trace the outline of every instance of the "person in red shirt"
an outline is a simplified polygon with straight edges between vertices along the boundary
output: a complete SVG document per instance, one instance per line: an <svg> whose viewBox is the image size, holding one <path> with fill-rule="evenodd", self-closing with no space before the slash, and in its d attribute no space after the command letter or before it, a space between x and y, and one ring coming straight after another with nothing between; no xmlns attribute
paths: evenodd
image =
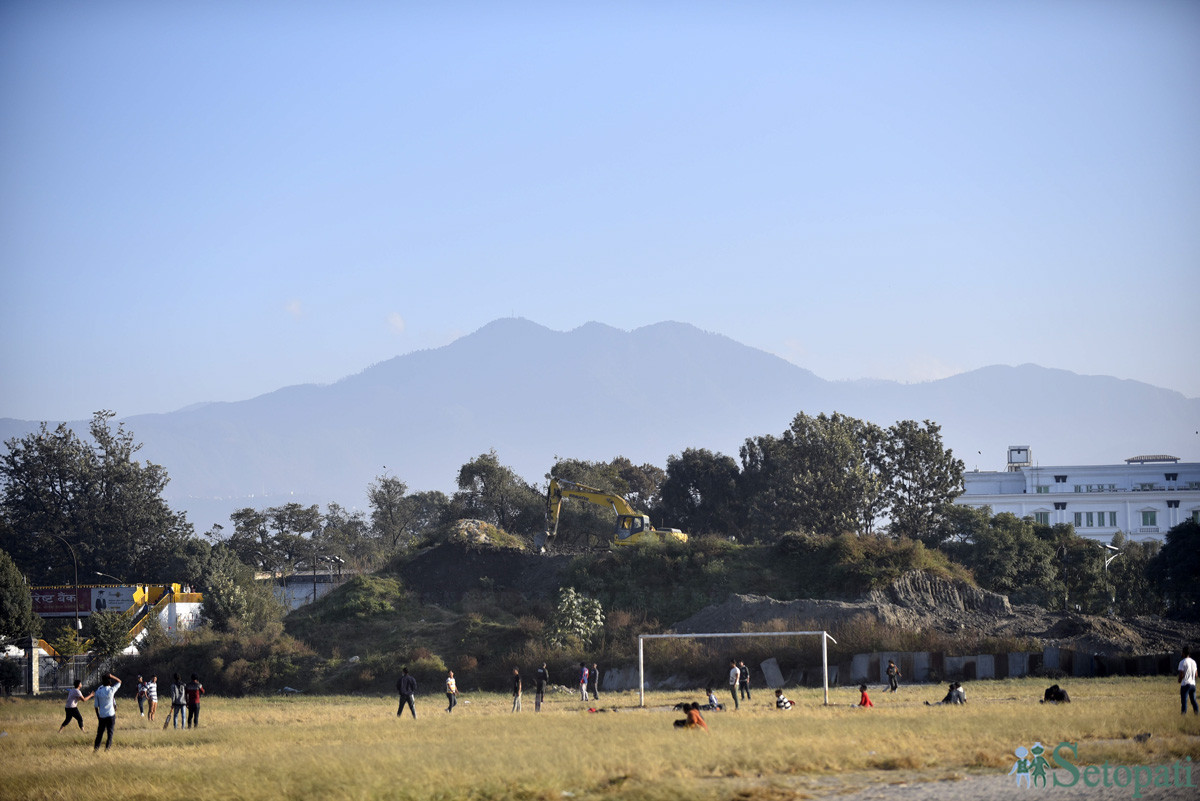
<svg viewBox="0 0 1200 801"><path fill-rule="evenodd" d="M861 683L860 687L861 697L858 706L861 707L873 707L873 704L867 693L867 686Z"/></svg>
<svg viewBox="0 0 1200 801"><path fill-rule="evenodd" d="M185 697L187 712L187 728L193 728L198 727L198 723L200 710L200 701L205 692L197 674L193 673L190 680L185 686Z"/></svg>

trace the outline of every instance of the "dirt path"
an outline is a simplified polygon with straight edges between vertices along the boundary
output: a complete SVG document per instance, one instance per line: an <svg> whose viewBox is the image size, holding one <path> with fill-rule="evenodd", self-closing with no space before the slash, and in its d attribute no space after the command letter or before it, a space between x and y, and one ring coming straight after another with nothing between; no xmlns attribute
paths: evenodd
<svg viewBox="0 0 1200 801"><path fill-rule="evenodd" d="M1021 801L1124 801L1133 798L1134 786L1103 786L1102 778L1095 786L1087 786L1082 777L1073 786L1017 787L1013 778L998 771L993 774L966 774L942 771L910 772L873 771L820 777L791 777L787 779L758 782L741 780L713 780L729 784L728 797L732 799L761 799L773 801L789 801L793 799L829 799L837 801ZM1142 789L1137 801L1194 801L1200 797L1200 787L1163 786ZM1060 770L1060 782L1069 782L1073 777ZM1200 785L1200 770L1193 770L1193 781Z"/></svg>

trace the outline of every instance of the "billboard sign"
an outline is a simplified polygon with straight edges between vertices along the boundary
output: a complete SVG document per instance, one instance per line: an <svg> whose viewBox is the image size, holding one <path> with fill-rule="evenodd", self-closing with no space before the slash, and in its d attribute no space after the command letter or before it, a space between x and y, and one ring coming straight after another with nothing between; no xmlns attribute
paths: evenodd
<svg viewBox="0 0 1200 801"><path fill-rule="evenodd" d="M125 612L134 606L134 596L139 587L134 586L119 586L117 587L79 587L78 614L82 617L98 611ZM31 593L34 614L44 617L73 617L76 613L76 595L74 587L33 587Z"/></svg>

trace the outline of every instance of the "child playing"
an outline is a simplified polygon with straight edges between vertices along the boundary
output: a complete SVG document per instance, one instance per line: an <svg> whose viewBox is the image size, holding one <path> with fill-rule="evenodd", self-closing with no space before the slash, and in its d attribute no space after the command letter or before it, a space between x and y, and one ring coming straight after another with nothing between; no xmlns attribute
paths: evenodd
<svg viewBox="0 0 1200 801"><path fill-rule="evenodd" d="M776 700L776 708L786 710L791 708L794 704L784 696L781 689L777 689L775 692Z"/></svg>
<svg viewBox="0 0 1200 801"><path fill-rule="evenodd" d="M863 708L868 707L873 707L873 704L867 693L867 686L861 683L860 687L861 697L858 706Z"/></svg>

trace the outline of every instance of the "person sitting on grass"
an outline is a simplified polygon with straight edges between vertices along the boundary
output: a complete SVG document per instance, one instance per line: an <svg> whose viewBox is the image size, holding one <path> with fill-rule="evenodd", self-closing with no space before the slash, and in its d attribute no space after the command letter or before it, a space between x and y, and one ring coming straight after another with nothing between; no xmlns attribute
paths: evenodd
<svg viewBox="0 0 1200 801"><path fill-rule="evenodd" d="M1046 689L1042 703L1070 703L1070 699L1066 690L1059 687L1060 686L1056 684Z"/></svg>
<svg viewBox="0 0 1200 801"><path fill-rule="evenodd" d="M949 683L947 695L939 702L932 704L926 700L925 705L956 705L965 704L965 693L961 684L957 682Z"/></svg>
<svg viewBox="0 0 1200 801"><path fill-rule="evenodd" d="M706 689L707 695L707 705L703 708L710 710L714 710L718 711L724 709L724 706L718 702L713 688L710 687Z"/></svg>
<svg viewBox="0 0 1200 801"><path fill-rule="evenodd" d="M861 698L858 707L862 708L869 707L873 707L874 705L868 695L867 690L867 684L860 684Z"/></svg>
<svg viewBox="0 0 1200 801"><path fill-rule="evenodd" d="M709 730L706 723L700 713L700 706L698 702L693 702L687 707L686 718L674 721L674 726L678 728L703 728L707 733Z"/></svg>
<svg viewBox="0 0 1200 801"><path fill-rule="evenodd" d="M791 701L784 696L781 689L777 689L775 692L776 700L776 708L786 710L791 708L795 705Z"/></svg>

